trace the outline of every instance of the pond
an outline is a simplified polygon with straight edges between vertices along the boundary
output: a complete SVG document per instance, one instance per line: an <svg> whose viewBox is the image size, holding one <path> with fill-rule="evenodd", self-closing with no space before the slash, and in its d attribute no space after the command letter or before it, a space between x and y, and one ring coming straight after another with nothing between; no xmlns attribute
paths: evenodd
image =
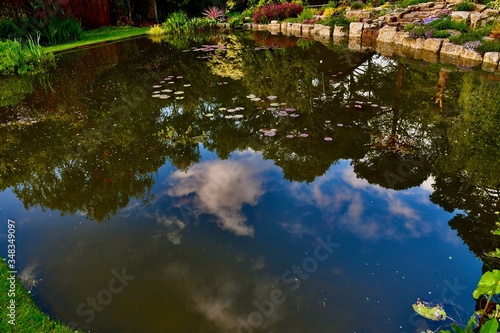
<svg viewBox="0 0 500 333"><path fill-rule="evenodd" d="M476 307L472 294L484 269L496 267L497 261L486 255L500 244L492 233L499 208L500 114L500 77L476 70L386 58L371 52L356 52L334 45L263 33L219 34L164 41L141 38L59 55L57 71L47 76L1 80L0 129L0 220L16 220L16 253L18 274L43 310L78 329L94 332L419 332L449 325L452 321L434 322L415 315L411 306L418 298L442 306L455 321L465 324ZM6 256L7 226L0 230L0 253Z"/></svg>

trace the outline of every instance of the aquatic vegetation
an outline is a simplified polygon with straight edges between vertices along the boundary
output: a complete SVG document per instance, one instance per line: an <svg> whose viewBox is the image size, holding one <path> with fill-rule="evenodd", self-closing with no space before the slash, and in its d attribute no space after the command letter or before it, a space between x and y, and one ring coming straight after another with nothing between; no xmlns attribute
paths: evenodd
<svg viewBox="0 0 500 333"><path fill-rule="evenodd" d="M34 74L44 72L48 69L55 66L55 59L53 53L46 53L40 45L38 39L29 38L27 42L14 41L8 40L4 42L0 42L0 74L6 75L19 74L17 75Z"/></svg>

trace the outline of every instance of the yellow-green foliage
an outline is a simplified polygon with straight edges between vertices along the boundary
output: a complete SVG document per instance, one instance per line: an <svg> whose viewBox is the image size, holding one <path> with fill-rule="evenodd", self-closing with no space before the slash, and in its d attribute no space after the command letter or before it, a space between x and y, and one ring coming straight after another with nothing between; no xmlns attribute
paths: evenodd
<svg viewBox="0 0 500 333"><path fill-rule="evenodd" d="M154 25L153 28L152 26L148 32L148 34L154 36L158 36L162 35L166 33L165 29L160 25Z"/></svg>
<svg viewBox="0 0 500 333"><path fill-rule="evenodd" d="M323 13L323 18L326 19L327 19L334 15L336 10L335 8L329 7L330 8L326 8Z"/></svg>

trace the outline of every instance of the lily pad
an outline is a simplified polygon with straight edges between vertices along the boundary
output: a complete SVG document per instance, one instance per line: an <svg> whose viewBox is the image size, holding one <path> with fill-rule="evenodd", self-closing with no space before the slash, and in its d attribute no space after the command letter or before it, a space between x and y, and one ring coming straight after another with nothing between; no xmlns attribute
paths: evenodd
<svg viewBox="0 0 500 333"><path fill-rule="evenodd" d="M212 113L208 113L204 115L207 117L211 117L215 115Z"/></svg>
<svg viewBox="0 0 500 333"><path fill-rule="evenodd" d="M153 85L153 88L161 88L161 85Z"/></svg>
<svg viewBox="0 0 500 333"><path fill-rule="evenodd" d="M170 89L164 89L162 90L161 91L161 92L165 92L169 93L173 91Z"/></svg>
<svg viewBox="0 0 500 333"><path fill-rule="evenodd" d="M236 109L227 109L227 112L231 112L229 113L235 112L238 110Z"/></svg>
<svg viewBox="0 0 500 333"><path fill-rule="evenodd" d="M218 111L226 111L227 109L222 107L218 109L220 110Z"/></svg>
<svg viewBox="0 0 500 333"><path fill-rule="evenodd" d="M268 99L271 100L277 99L277 96L267 96Z"/></svg>
<svg viewBox="0 0 500 333"><path fill-rule="evenodd" d="M334 140L330 137L325 137L324 140L327 141L331 141Z"/></svg>
<svg viewBox="0 0 500 333"><path fill-rule="evenodd" d="M234 118L239 119L245 117L241 114L238 114L234 115Z"/></svg>
<svg viewBox="0 0 500 333"><path fill-rule="evenodd" d="M192 85L190 84L185 84L182 86L186 87L190 87Z"/></svg>
<svg viewBox="0 0 500 333"><path fill-rule="evenodd" d="M162 94L158 96L160 99L167 99L171 97L170 95Z"/></svg>
<svg viewBox="0 0 500 333"><path fill-rule="evenodd" d="M175 92L173 93L177 95L184 94L184 91L177 91Z"/></svg>
<svg viewBox="0 0 500 333"><path fill-rule="evenodd" d="M300 133L300 137L304 138L310 136L306 133L302 133L301 135Z"/></svg>
<svg viewBox="0 0 500 333"><path fill-rule="evenodd" d="M226 115L225 118L228 119L232 119L233 117L233 115Z"/></svg>
<svg viewBox="0 0 500 333"><path fill-rule="evenodd" d="M294 114L296 113L288 115L291 117L295 117L293 118L298 117L299 117L299 114Z"/></svg>
<svg viewBox="0 0 500 333"><path fill-rule="evenodd" d="M275 107L280 106L280 103L270 103L270 106Z"/></svg>
<svg viewBox="0 0 500 333"><path fill-rule="evenodd" d="M251 98L251 102L252 101L256 102L261 101L261 98L257 97L253 98Z"/></svg>
<svg viewBox="0 0 500 333"><path fill-rule="evenodd" d="M257 95L251 94L247 95L249 96L245 96L250 99L257 97L255 96Z"/></svg>
<svg viewBox="0 0 500 333"><path fill-rule="evenodd" d="M338 123L337 125L338 127L342 127L345 126L341 123Z"/></svg>
<svg viewBox="0 0 500 333"><path fill-rule="evenodd" d="M446 320L447 316L446 312L439 305L435 306L425 305L422 301L418 300L416 304L412 304L414 311L425 318L436 321L439 321Z"/></svg>
<svg viewBox="0 0 500 333"><path fill-rule="evenodd" d="M294 138L294 135L293 134L289 134L285 136L288 138Z"/></svg>

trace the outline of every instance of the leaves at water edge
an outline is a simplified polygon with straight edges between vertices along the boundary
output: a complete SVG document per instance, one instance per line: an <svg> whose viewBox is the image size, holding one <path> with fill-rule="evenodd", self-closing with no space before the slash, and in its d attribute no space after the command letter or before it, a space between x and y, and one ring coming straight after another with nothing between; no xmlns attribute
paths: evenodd
<svg viewBox="0 0 500 333"><path fill-rule="evenodd" d="M490 294L496 294L500 293L500 270L493 270L485 273L483 275L478 283L477 288L474 290L473 295L474 299L478 299L481 295Z"/></svg>

